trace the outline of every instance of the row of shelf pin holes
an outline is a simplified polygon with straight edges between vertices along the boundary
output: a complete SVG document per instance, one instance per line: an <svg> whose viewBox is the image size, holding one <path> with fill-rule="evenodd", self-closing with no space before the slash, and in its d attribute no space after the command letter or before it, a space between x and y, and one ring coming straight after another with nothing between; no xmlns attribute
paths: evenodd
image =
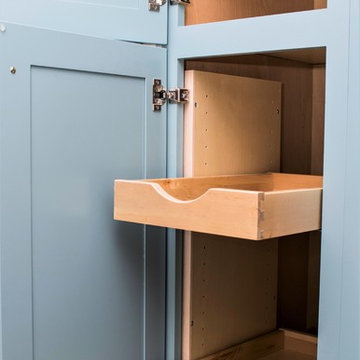
<svg viewBox="0 0 360 360"><path fill-rule="evenodd" d="M194 105L195 108L199 107L198 106L198 102L195 102ZM280 113L280 111L277 107L276 112L278 116ZM202 316L205 316L207 312L203 311L202 311ZM193 328L194 324L194 320L191 320L191 325ZM206 347L205 346L204 340L201 344L202 347ZM201 329L203 333L205 331L205 327L204 326ZM202 299L206 299L206 295L202 295ZM204 283L207 281L203 277L202 282ZM206 134L208 131L208 129L206 128L204 130ZM206 144L203 148L208 149L208 147ZM206 162L204 162L204 165L206 166L209 164ZM203 249L204 250L206 250L206 246L204 244ZM206 262L203 262L202 265L205 266L206 266ZM208 98L208 94L207 95L206 93L205 98ZM205 115L208 115L208 113L206 110ZM274 296L274 301L276 298L276 296ZM267 278L267 281L269 281L269 278ZM267 291L266 294L268 294ZM271 132L272 134L272 131ZM272 161L271 162L272 164ZM269 319L268 320L269 322Z"/></svg>
<svg viewBox="0 0 360 360"><path fill-rule="evenodd" d="M276 108L276 114L279 115L280 113L280 109L278 108ZM195 108L199 107L198 106L198 102L195 102L194 105ZM206 127L204 130L206 134L208 130L208 129ZM272 159L271 161L270 159L270 165L274 164L273 163ZM208 164L208 162L204 162L204 165L207 166ZM270 132L271 136L273 134L273 130L271 130ZM206 149L208 149L208 146L206 145L203 147ZM205 98L208 98L208 94L207 95L206 93ZM206 110L205 115L208 115L208 113Z"/></svg>
<svg viewBox="0 0 360 360"><path fill-rule="evenodd" d="M198 102L195 102L194 105L195 108L199 107L198 106ZM209 130L207 128L204 129L205 133ZM204 165L207 166L208 164L208 162L204 162ZM206 149L208 149L208 146L206 145L203 147ZM205 98L208 98L208 94L205 94ZM205 115L208 115L208 111L207 112L206 110Z"/></svg>

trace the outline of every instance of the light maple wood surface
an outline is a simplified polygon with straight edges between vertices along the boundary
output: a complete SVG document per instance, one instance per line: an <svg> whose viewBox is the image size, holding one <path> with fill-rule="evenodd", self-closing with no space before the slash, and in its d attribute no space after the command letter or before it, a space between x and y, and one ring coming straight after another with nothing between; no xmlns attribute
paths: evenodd
<svg viewBox="0 0 360 360"><path fill-rule="evenodd" d="M285 50L273 52L268 52L264 55L281 59L294 60L292 61L300 62L313 65L322 66L326 61L326 47L320 47L318 48L310 48L291 50Z"/></svg>
<svg viewBox="0 0 360 360"><path fill-rule="evenodd" d="M256 360L261 359L265 356L270 354L277 353L284 348L284 335L282 331L274 331L265 335L257 337L253 339L237 345L233 346L211 355L202 358L199 360Z"/></svg>
<svg viewBox="0 0 360 360"><path fill-rule="evenodd" d="M283 94L282 99L281 158L281 171L291 173L312 173L322 176L325 84L325 57L326 53L324 48L290 50L258 55L233 56L187 61L185 65L187 70L198 70L272 80L281 81ZM320 233L305 233L280 239L279 252L279 277L278 320L281 325L302 330L309 329L316 330L317 326L319 283ZM297 292L291 290L295 282L297 286Z"/></svg>
<svg viewBox="0 0 360 360"><path fill-rule="evenodd" d="M190 25L213 22L260 16L277 14L317 9L326 7L326 0L241 0L221 0L211 1L211 6L209 6L209 0L192 0L190 5L186 7L186 14L185 21L186 25Z"/></svg>
<svg viewBox="0 0 360 360"><path fill-rule="evenodd" d="M209 354L276 328L277 262L277 240L254 244L247 241L190 232L185 232L184 241L183 288L183 360L195 359L204 354ZM185 71L185 85L191 89L189 102L185 107L184 176L251 173L280 170L280 141L281 95L278 83L265 82L236 76L225 76L221 74L202 74L198 76L190 71ZM264 189L272 190L269 183L262 182L257 184ZM202 79L207 79L207 86L196 86ZM203 271L197 271L199 264L205 264ZM256 296L257 291L263 291L262 296ZM260 264L255 270L252 264ZM204 274L206 274L206 286L204 286ZM192 321L201 318L202 323ZM208 304L219 304L218 308ZM218 83L222 84L220 93ZM250 290L244 292L244 286ZM202 131L206 127L208 132ZM215 94L217 100L213 100Z"/></svg>
<svg viewBox="0 0 360 360"><path fill-rule="evenodd" d="M190 323L186 324L190 329L192 337L191 355L193 359L225 349L237 343L242 342L274 329L276 325L277 269L277 240L275 239L264 242L251 242L244 240L204 234L193 234L192 249L193 259L198 261L192 261L191 314ZM225 282L223 278L228 275Z"/></svg>
<svg viewBox="0 0 360 360"><path fill-rule="evenodd" d="M317 338L313 336L287 330L277 330L235 346L229 347L229 348L206 357L201 358L200 360L316 360L317 344Z"/></svg>
<svg viewBox="0 0 360 360"><path fill-rule="evenodd" d="M119 220L167 227L254 240L261 240L289 234L320 229L321 210L322 177L301 175L275 174L259 175L246 175L224 177L230 181L224 180L224 188L221 184L222 177L202 177L190 179L182 178L141 181L115 180L115 195L114 218ZM182 184L189 184L194 188L198 187L201 191L194 191L199 197L183 200L173 196L182 188ZM172 189L172 194L164 188L165 184L168 189Z"/></svg>
<svg viewBox="0 0 360 360"><path fill-rule="evenodd" d="M305 63L286 60L269 56L259 55L250 55L248 56L218 58L188 61L186 63L186 69L213 72L221 74L225 74L277 81L282 82L281 134L281 172L311 174L312 126L313 114L312 110L313 98L313 66Z"/></svg>
<svg viewBox="0 0 360 360"><path fill-rule="evenodd" d="M186 71L185 78L185 85L190 91L190 100L185 109L185 125L184 134L185 141L184 152L184 175L193 174L202 176L223 174L256 173L277 170L280 166L281 95L281 82L270 81L198 71Z"/></svg>

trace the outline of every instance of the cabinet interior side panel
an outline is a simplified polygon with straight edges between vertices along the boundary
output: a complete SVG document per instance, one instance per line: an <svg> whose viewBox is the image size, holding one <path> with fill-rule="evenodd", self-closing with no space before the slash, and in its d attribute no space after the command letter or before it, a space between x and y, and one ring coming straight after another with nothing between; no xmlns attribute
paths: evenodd
<svg viewBox="0 0 360 360"><path fill-rule="evenodd" d="M312 10L318 8L322 8L326 7L326 0L257 0L218 0L211 3L211 6L209 6L208 0L193 0L190 5L186 7L186 14L185 21L186 25L190 25L237 19L276 14L286 13L299 11Z"/></svg>
<svg viewBox="0 0 360 360"><path fill-rule="evenodd" d="M241 239L229 238L197 233L192 233L192 274L191 297L192 306L191 319L192 344L191 353L191 359L197 359L227 348L274 329L276 325L277 264L277 239L264 242L253 242Z"/></svg>
<svg viewBox="0 0 360 360"><path fill-rule="evenodd" d="M323 175L324 138L325 99L325 89L326 71L325 66L320 65L313 68L313 91L312 128L311 173L315 175ZM308 268L307 312L306 329L310 331L316 332L318 325L319 301L320 273L321 238L321 232L317 231L310 234L309 239Z"/></svg>
<svg viewBox="0 0 360 360"><path fill-rule="evenodd" d="M184 254L183 303L183 360L198 359L276 328L277 269L277 239L262 243L196 233L186 233L186 250ZM194 176L251 173L280 170L281 83L189 71L185 77L186 87L190 89L190 102L185 107L184 172L187 176Z"/></svg>
<svg viewBox="0 0 360 360"><path fill-rule="evenodd" d="M190 136L192 143L184 148L192 148L191 160L194 176L232 175L242 173L258 173L278 170L280 166L281 95L281 83L241 77L197 71L196 72L188 71L185 76L190 76L193 80L191 91L192 95L191 102L187 105L186 114L190 114L193 120L189 125L192 129L192 137L188 130L185 134Z"/></svg>
<svg viewBox="0 0 360 360"><path fill-rule="evenodd" d="M324 128L325 106L325 74L326 70L324 65L320 65L318 66L314 66L313 71L313 93L312 116L312 138L311 161L311 174L316 175L323 175L324 142Z"/></svg>

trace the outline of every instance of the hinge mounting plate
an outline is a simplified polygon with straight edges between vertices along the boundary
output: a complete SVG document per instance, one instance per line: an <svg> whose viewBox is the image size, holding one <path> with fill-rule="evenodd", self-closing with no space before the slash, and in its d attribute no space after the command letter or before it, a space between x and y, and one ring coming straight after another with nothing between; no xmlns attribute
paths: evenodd
<svg viewBox="0 0 360 360"><path fill-rule="evenodd" d="M158 11L160 10L160 6L162 6L166 4L167 0L148 0L149 7L149 11Z"/></svg>
<svg viewBox="0 0 360 360"><path fill-rule="evenodd" d="M179 88L174 88L167 91L162 84L161 79L154 79L153 84L153 111L161 111L161 107L165 104L167 100L171 103L184 103L188 102L189 93L189 89Z"/></svg>

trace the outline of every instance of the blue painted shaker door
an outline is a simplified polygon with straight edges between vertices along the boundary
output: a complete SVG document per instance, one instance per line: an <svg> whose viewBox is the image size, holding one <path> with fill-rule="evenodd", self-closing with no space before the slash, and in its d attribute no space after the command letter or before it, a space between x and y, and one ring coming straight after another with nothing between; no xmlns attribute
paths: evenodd
<svg viewBox="0 0 360 360"><path fill-rule="evenodd" d="M0 7L1 20L8 22L54 30L110 39L118 39L137 42L165 44L167 40L167 4L160 7L158 12L150 12L148 6L148 0L1 0Z"/></svg>
<svg viewBox="0 0 360 360"><path fill-rule="evenodd" d="M165 78L166 49L98 39L7 24L6 31L0 34L0 204L2 360L76 360L163 359L165 330L165 234L163 229L113 221L113 180L119 178L165 177L166 127L165 111L152 113L152 78Z"/></svg>

